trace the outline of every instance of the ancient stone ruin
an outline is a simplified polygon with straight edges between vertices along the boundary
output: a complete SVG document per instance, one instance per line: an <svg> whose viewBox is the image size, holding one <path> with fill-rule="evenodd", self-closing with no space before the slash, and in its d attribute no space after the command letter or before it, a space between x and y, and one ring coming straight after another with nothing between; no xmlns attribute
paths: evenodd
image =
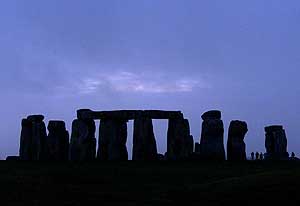
<svg viewBox="0 0 300 206"><path fill-rule="evenodd" d="M27 118L22 120L22 127L20 140L20 144L19 155L21 160L40 160L45 159L45 149L46 131L46 127L44 121L43 123L44 117L43 115L32 115L27 117Z"/></svg>
<svg viewBox="0 0 300 206"><path fill-rule="evenodd" d="M84 121L93 121L97 119L100 119L99 139L98 144L97 159L102 160L128 160L128 152L126 147L127 135L127 123L130 119L134 121L132 159L135 160L154 160L161 159L157 152L157 146L153 129L152 119L169 119L169 126L167 136L168 141L167 146L167 159L183 159L188 157L193 151L193 139L190 133L189 125L187 120L183 118L183 114L179 111L144 110L128 110L106 111L78 110L77 114L78 118L73 125L71 143L71 157L78 153L73 147L72 145L79 145L78 140L79 132L84 133L83 129L79 129ZM93 145L93 149L89 148L93 151L95 147ZM95 132L92 128L91 133ZM74 160L79 158L70 158ZM75 147L80 148L80 145ZM75 123L79 121L82 123Z"/></svg>
<svg viewBox="0 0 300 206"><path fill-rule="evenodd" d="M281 125L275 125L271 126L265 127L265 146L266 150L265 157L266 160L281 160L288 159L289 155L287 151L287 140L286 136L285 131Z"/></svg>
<svg viewBox="0 0 300 206"><path fill-rule="evenodd" d="M227 160L237 160L235 161L242 160L246 160L246 146L244 142L244 139L246 134L248 130L247 125L247 123L243 121L235 120L236 121L231 121L229 128L228 134L227 149Z"/></svg>
<svg viewBox="0 0 300 206"><path fill-rule="evenodd" d="M49 121L48 125L48 129L49 133L46 140L46 159L49 160L68 160L69 158L69 134L67 130L66 131L65 122L63 121Z"/></svg>
<svg viewBox="0 0 300 206"><path fill-rule="evenodd" d="M202 129L199 152L201 159L208 160L225 160L225 152L223 140L224 138L224 129L223 122L221 119L221 112L216 110L206 112L201 116L203 120L202 127Z"/></svg>
<svg viewBox="0 0 300 206"><path fill-rule="evenodd" d="M203 119L200 143L194 143L193 137L190 133L190 127L189 122L180 111L142 110L93 111L88 109L81 109L77 111L77 118L72 123L72 131L69 143L69 134L66 129L65 122L56 120L49 121L48 128L49 133L47 134L43 115L32 115L22 120L22 126L20 142L19 157L8 157L8 160L67 160L80 161L107 160L128 160L128 151L126 146L127 138L127 121L134 120L133 137L132 160L225 160L224 137L224 127L221 118L221 112L216 110L207 111L200 117ZM246 121L233 120L230 124L228 133L227 148L227 160L246 160L246 148L244 140L246 134L248 130ZM265 128L266 135L265 146L266 148L265 159L277 160L288 159L286 134L282 126L274 125ZM157 144L153 128L153 119L164 119L168 120L167 140L167 152L163 155L157 153ZM100 120L98 148L96 152L96 143L97 141L95 136L96 128L95 120Z"/></svg>

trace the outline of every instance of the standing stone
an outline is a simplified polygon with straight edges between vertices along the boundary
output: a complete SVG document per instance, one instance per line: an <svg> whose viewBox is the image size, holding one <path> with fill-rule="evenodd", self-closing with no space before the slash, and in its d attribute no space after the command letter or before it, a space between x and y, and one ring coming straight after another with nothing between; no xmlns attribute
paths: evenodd
<svg viewBox="0 0 300 206"><path fill-rule="evenodd" d="M187 119L179 118L171 118L173 119L169 119L168 127L167 140L167 158L171 160L176 160L185 159L189 157L192 154L193 150L193 138L190 134L190 130L189 123Z"/></svg>
<svg viewBox="0 0 300 206"><path fill-rule="evenodd" d="M247 123L243 121L235 120L236 121L231 121L229 128L228 134L227 149L227 160L246 160L246 144L245 146L244 139L246 134L248 130L247 125Z"/></svg>
<svg viewBox="0 0 300 206"><path fill-rule="evenodd" d="M208 160L225 160L225 152L223 140L224 138L224 129L223 122L221 119L221 113L220 111L212 110L214 111L210 111L206 112L201 116L203 120L202 126L202 130L200 144L200 153L201 159Z"/></svg>
<svg viewBox="0 0 300 206"><path fill-rule="evenodd" d="M63 121L49 121L48 128L49 133L47 139L46 143L47 151L47 160L68 160L69 158L69 134L67 130L66 131L65 122Z"/></svg>
<svg viewBox="0 0 300 206"><path fill-rule="evenodd" d="M70 146L70 159L73 160L77 161L88 160L94 160L96 155L96 142L95 133L96 129L94 120L92 119L77 119L73 121L72 126L72 130Z"/></svg>
<svg viewBox="0 0 300 206"><path fill-rule="evenodd" d="M46 127L44 121L43 123L44 116L42 115L32 115L27 117L27 119L23 119L22 122L22 126L20 142L20 146L19 155L21 160L41 160L45 159L45 149L46 131Z"/></svg>
<svg viewBox="0 0 300 206"><path fill-rule="evenodd" d="M271 126L265 127L265 149L266 147L265 159L270 160L281 160L288 159L289 155L287 151L287 140L286 136L285 131L282 126L278 125L275 125Z"/></svg>
<svg viewBox="0 0 300 206"><path fill-rule="evenodd" d="M139 117L134 120L133 142L133 154L132 159L135 160L157 160L157 149L156 142L153 130L153 126L152 121L150 118L143 116L143 114L140 114Z"/></svg>
<svg viewBox="0 0 300 206"><path fill-rule="evenodd" d="M126 146L127 136L127 120L117 119L101 119L100 123L99 136L99 143L97 155L97 158L101 160L128 160L128 154Z"/></svg>

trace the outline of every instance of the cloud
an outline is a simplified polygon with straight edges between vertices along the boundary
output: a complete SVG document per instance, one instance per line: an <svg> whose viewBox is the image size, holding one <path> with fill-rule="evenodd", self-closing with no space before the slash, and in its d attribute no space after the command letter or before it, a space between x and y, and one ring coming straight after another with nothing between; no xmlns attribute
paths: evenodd
<svg viewBox="0 0 300 206"><path fill-rule="evenodd" d="M172 79L165 74L140 74L124 71L117 72L100 75L96 77L89 77L83 78L78 88L79 93L84 94L89 94L97 92L97 91L105 88L117 92L132 92L137 93L141 92L146 93L163 93L186 92L190 92L197 88L210 88L211 86L204 80L199 78L195 79L184 77Z"/></svg>

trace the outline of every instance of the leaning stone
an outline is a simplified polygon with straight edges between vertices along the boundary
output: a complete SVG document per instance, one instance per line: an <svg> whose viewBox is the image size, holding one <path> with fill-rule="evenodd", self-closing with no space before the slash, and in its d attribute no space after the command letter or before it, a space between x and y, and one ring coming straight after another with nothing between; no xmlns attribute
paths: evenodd
<svg viewBox="0 0 300 206"><path fill-rule="evenodd" d="M246 144L245 146L244 139L246 134L248 130L247 125L247 123L243 121L235 120L236 121L231 121L229 128L228 134L227 149L227 160L246 160Z"/></svg>
<svg viewBox="0 0 300 206"><path fill-rule="evenodd" d="M133 142L133 153L132 160L157 160L157 149L156 142L153 130L153 126L152 121L150 118L145 117L141 114L138 118L134 120Z"/></svg>

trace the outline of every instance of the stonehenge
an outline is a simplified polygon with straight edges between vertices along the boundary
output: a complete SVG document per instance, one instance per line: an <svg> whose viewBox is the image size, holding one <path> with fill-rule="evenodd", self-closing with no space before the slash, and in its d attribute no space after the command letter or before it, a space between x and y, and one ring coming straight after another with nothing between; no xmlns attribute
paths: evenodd
<svg viewBox="0 0 300 206"><path fill-rule="evenodd" d="M212 110L212 111L205 112L201 117L203 120L202 124L202 128L199 152L201 159L206 160L225 160L225 152L223 140L224 138L224 129L223 122L221 119L221 112L216 110Z"/></svg>
<svg viewBox="0 0 300 206"><path fill-rule="evenodd" d="M89 109L81 109L77 111L77 117L72 123L72 128L70 138L64 121L58 120L50 120L48 124L48 136L47 133L43 115L31 115L26 118L22 119L22 126L20 139L19 156L13 157L8 157L8 160L51 160L92 161L97 160L104 161L108 160L125 161L129 159L128 152L126 144L127 140L127 122L133 119L133 133L132 160L218 160L225 161L224 136L224 129L223 122L221 118L221 112L217 110L211 110L202 114L202 128L200 142L194 142L193 136L191 135L189 122L180 111L140 110L93 111ZM236 160L241 161L246 160L246 145L244 141L245 136L248 131L247 123L239 120L232 120L228 129L227 150L227 160ZM281 160L288 159L286 134L282 126L278 125L265 127L265 149L266 147L265 159L270 160ZM157 150L157 144L153 128L153 119L164 119L168 121L167 138L167 150L165 154L159 154ZM97 151L96 126L95 120L100 120L98 143Z"/></svg>
<svg viewBox="0 0 300 206"><path fill-rule="evenodd" d="M246 146L244 142L244 139L246 134L248 130L247 125L247 123L243 121L235 120L236 121L231 121L230 124L228 133L227 150L227 160L233 160L237 161L242 160L246 160Z"/></svg>
<svg viewBox="0 0 300 206"><path fill-rule="evenodd" d="M281 125L271 125L273 126L269 126L265 127L265 149L266 147L265 159L270 160L283 160L288 159L289 155L287 151L287 140L286 136L285 131Z"/></svg>

